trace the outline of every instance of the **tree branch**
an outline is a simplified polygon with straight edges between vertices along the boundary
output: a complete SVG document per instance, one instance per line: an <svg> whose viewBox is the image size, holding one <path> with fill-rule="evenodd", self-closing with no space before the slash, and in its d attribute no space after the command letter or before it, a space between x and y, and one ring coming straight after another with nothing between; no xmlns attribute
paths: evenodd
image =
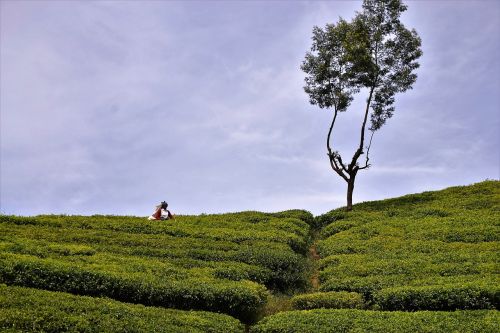
<svg viewBox="0 0 500 333"><path fill-rule="evenodd" d="M333 152L330 145L331 137L333 129L336 119L338 112L336 105L334 105L334 117L333 117L331 125L328 132L327 139L327 147L330 164L333 170L347 182L349 179L343 171L347 171L345 167L341 161L341 157L340 156L337 152ZM337 159L339 159L340 165L341 167L337 164Z"/></svg>
<svg viewBox="0 0 500 333"><path fill-rule="evenodd" d="M330 163L333 170L348 183L349 179L346 174L344 174L343 170L337 165L337 161L335 159L337 155L329 155L330 159Z"/></svg>
<svg viewBox="0 0 500 333"><path fill-rule="evenodd" d="M331 127L330 125L329 131L327 137L327 145L328 155L331 156L333 155L330 145L331 136L335 121L338 113L336 105L334 107L334 116L332 120Z"/></svg>
<svg viewBox="0 0 500 333"><path fill-rule="evenodd" d="M367 168L371 166L368 164L369 160L369 151L371 147L373 136L375 132L376 131L372 131L372 133L370 137L369 145L367 147L366 157L365 166L357 168L359 169L357 170L362 170Z"/></svg>
<svg viewBox="0 0 500 333"><path fill-rule="evenodd" d="M343 162L341 157L340 154L337 154L337 158L339 163L344 171L347 173L348 173L348 169L347 168Z"/></svg>
<svg viewBox="0 0 500 333"><path fill-rule="evenodd" d="M349 163L348 168L349 174L353 171L357 161L360 156L363 152L364 138L365 134L365 130L370 104L372 99L373 93L375 86L371 86L370 93L367 102L364 118L361 129L360 144L353 157L350 164Z"/></svg>

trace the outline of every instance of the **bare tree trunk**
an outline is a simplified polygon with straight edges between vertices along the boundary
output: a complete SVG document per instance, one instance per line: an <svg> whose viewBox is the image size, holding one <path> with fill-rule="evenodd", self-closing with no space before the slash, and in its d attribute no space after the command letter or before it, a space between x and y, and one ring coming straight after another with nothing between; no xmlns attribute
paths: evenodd
<svg viewBox="0 0 500 333"><path fill-rule="evenodd" d="M370 89L369 97L368 97L360 135L360 143L358 148L354 154L352 159L350 163L347 168L347 172L349 176L348 180L346 180L348 184L347 195L347 211L352 211L352 198L354 189L355 179L360 167L357 163L359 157L365 152L363 151L364 147L365 131L370 106L372 99L375 86Z"/></svg>
<svg viewBox="0 0 500 333"><path fill-rule="evenodd" d="M331 166L334 171L346 181L348 185L347 192L347 212L352 210L353 195L355 180L358 171L369 167L368 162L369 161L368 154L371 143L372 137L370 137L370 143L367 148L365 166L359 166L358 161L359 157L364 154L365 130L371 102L373 97L375 86L370 89L369 97L368 97L365 111L360 133L360 141L358 149L355 152L350 163L346 166L343 162L339 153L335 151L332 151L330 144L331 140L332 132L337 116L337 109L334 110L334 115L327 137L327 148Z"/></svg>
<svg viewBox="0 0 500 333"><path fill-rule="evenodd" d="M351 175L351 176L348 182L347 193L347 206L346 210L348 211L352 211L352 204L353 200L352 200L354 188L355 180L355 175Z"/></svg>

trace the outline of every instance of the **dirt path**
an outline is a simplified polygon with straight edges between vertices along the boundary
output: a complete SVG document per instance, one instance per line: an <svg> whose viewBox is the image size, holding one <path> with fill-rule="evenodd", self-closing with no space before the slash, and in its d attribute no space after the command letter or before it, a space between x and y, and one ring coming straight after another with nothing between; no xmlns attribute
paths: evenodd
<svg viewBox="0 0 500 333"><path fill-rule="evenodd" d="M319 288L319 268L318 261L320 258L319 253L318 255L316 244L316 240L309 249L309 257L312 262L312 274L310 280L313 291L317 291Z"/></svg>

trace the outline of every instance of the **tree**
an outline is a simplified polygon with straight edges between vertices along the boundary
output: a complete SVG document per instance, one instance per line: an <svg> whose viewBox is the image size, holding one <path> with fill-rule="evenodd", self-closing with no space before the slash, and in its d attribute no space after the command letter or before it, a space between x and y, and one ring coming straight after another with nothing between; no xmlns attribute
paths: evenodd
<svg viewBox="0 0 500 333"><path fill-rule="evenodd" d="M355 181L358 171L369 168L369 152L375 131L379 130L394 113L395 94L411 89L418 76L413 72L419 67L417 60L422 54L420 37L414 29L408 30L400 21L400 15L408 8L399 0L363 0L362 11L357 13L350 23L341 18L337 24L327 24L324 29L314 26L311 51L307 52L301 68L306 74L304 90L309 95L311 104L333 111L332 120L327 137L327 152L331 168L343 179L347 182L347 211L352 210L352 198ZM361 91L368 93L360 132L359 145L349 162L344 162L340 153L332 148L332 132L339 113L347 111L355 94ZM369 114L371 126L367 130L371 132L369 140L365 139ZM365 153L364 162L361 166L358 160Z"/></svg>

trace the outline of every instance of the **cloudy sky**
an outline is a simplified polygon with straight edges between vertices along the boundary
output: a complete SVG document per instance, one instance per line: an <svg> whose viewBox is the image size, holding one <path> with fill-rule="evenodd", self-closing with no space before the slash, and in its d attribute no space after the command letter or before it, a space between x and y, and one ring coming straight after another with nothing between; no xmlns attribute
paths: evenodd
<svg viewBox="0 0 500 333"><path fill-rule="evenodd" d="M310 45L312 27L336 22L340 16L349 20L362 4L357 1L306 2L294 1L191 1L187 2L147 1L1 1L0 70L0 213L27 215L46 213L149 215L157 202L165 199L176 214L194 214L249 210L276 211L301 207L317 214L345 205L346 184L329 167L324 143L332 113L310 105L303 89L304 74L299 67ZM500 1L408 1L409 8L402 18L407 27L416 28L422 39L424 53L414 89L396 96L396 113L375 136L371 152L372 168L358 174L354 197L355 202L379 199L499 178ZM357 143L365 96L360 95L347 113L341 115L334 133L335 147L350 157Z"/></svg>

